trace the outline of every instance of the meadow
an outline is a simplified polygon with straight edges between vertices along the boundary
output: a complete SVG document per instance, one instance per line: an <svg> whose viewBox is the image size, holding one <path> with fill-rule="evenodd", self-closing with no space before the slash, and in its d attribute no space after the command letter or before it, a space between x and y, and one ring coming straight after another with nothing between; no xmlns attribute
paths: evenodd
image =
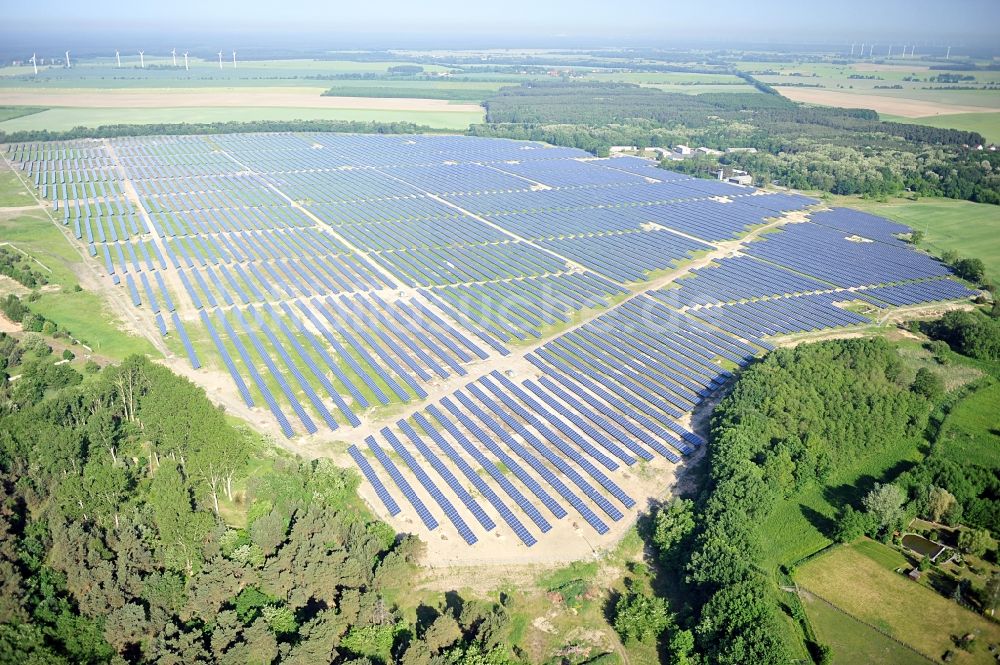
<svg viewBox="0 0 1000 665"><path fill-rule="evenodd" d="M953 650L956 665L995 662L986 648L986 644L1000 641L1000 626L968 610L954 602L894 571L897 566L908 567L905 558L887 547L865 540L854 544L839 546L799 567L794 576L797 583L866 623L872 625L933 659L940 658L946 651ZM978 636L970 651L956 648L953 639L972 632Z"/></svg>
<svg viewBox="0 0 1000 665"><path fill-rule="evenodd" d="M804 595L802 602L818 640L832 648L832 665L854 665L858 663L868 663L872 665L927 665L927 660L920 655L811 595Z"/></svg>
<svg viewBox="0 0 1000 665"><path fill-rule="evenodd" d="M1000 384L993 380L988 380L985 385L958 403L948 415L943 424L940 436L940 442L946 455L957 462L977 464L987 468L1000 468L1000 428L996 411L1000 401Z"/></svg>

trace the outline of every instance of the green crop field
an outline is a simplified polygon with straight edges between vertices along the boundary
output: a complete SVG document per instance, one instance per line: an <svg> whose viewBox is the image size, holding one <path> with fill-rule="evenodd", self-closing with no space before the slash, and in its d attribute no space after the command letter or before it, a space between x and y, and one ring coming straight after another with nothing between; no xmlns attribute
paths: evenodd
<svg viewBox="0 0 1000 665"><path fill-rule="evenodd" d="M39 107L13 106L0 106L0 122L40 112L45 110L45 108Z"/></svg>
<svg viewBox="0 0 1000 665"><path fill-rule="evenodd" d="M889 115L880 115L883 120L912 124L926 125L934 127L979 132L987 141L1000 143L1000 112L988 112L986 113L967 113L911 118Z"/></svg>
<svg viewBox="0 0 1000 665"><path fill-rule="evenodd" d="M1000 625L995 624L931 590L910 580L904 576L886 569L885 562L872 557L872 548L889 550L886 546L863 541L859 544L840 546L800 566L794 575L797 583L865 622L875 626L932 658L939 658L945 651L954 650L956 665L995 662L992 656L985 646L1000 640ZM969 652L954 648L953 637L975 632L979 636Z"/></svg>
<svg viewBox="0 0 1000 665"><path fill-rule="evenodd" d="M121 53L122 67L118 68L113 57L78 61L71 70L60 67L40 68L36 77L30 67L0 67L0 79L37 82L47 84L75 86L80 80L95 79L112 79L117 83L133 81L182 80L194 77L210 76L217 79L268 77L272 78L348 74L387 74L390 67L417 63L381 61L377 62L302 59L250 60L238 59L237 69L232 68L231 53L223 51L223 68L219 68L215 57L198 58L190 56L188 71L182 67L182 56L178 56L178 67L174 68L170 53L155 54L148 52L144 56L145 68L140 68L138 53ZM449 71L447 67L436 65L420 65L426 73L441 73Z"/></svg>
<svg viewBox="0 0 1000 665"><path fill-rule="evenodd" d="M846 205L884 216L926 233L921 246L937 254L949 249L958 252L961 256L980 258L985 262L989 278L995 281L1000 279L1000 207L991 205L939 198L925 198L915 201L907 199L894 199L887 202L870 201L851 197L833 197L832 201L839 205Z"/></svg>
<svg viewBox="0 0 1000 665"><path fill-rule="evenodd" d="M51 109L0 123L0 131L42 130L61 131L80 126L93 127L112 124L202 123L234 121L278 120L334 120L355 121L410 122L442 130L464 130L471 124L482 122L483 113L460 110L451 111L393 110L251 107L236 108L224 107L162 109L146 108L63 108Z"/></svg>

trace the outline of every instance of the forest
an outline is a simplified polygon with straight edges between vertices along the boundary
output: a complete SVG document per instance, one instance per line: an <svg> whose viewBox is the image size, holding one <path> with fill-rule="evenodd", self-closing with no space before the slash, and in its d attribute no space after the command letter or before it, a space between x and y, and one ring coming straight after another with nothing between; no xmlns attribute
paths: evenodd
<svg viewBox="0 0 1000 665"><path fill-rule="evenodd" d="M487 124L471 127L473 134L548 141L558 145L573 146L604 156L611 145L672 146L680 143L722 150L734 147L753 147L757 152L728 153L721 157L668 162L671 169L711 178L720 165L750 171L758 184L774 183L801 189L816 189L838 194L890 195L909 190L925 196L942 196L988 203L1000 203L1000 155L972 149L986 140L978 133L882 121L873 110L806 107L775 94L733 93L677 94L629 84L560 81L530 83L502 89L486 100Z"/></svg>
<svg viewBox="0 0 1000 665"><path fill-rule="evenodd" d="M508 644L509 617L503 604L442 596L439 606L419 608L417 622L405 620L395 602L406 592L420 544L374 519L355 494L358 477L325 461L305 462L275 453L249 432L236 426L192 383L137 355L103 369L88 363L86 375L53 360L50 349L35 337L29 345L6 336L0 339L0 365L20 364L20 377L0 386L0 663L369 663L374 662L500 664L514 659Z"/></svg>

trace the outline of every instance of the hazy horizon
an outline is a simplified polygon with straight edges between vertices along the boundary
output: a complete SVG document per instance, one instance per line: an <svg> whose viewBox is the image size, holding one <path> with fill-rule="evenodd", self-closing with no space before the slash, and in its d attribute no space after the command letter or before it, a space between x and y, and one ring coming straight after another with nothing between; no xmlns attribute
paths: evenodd
<svg viewBox="0 0 1000 665"><path fill-rule="evenodd" d="M118 6L96 15L92 6L42 0L5 6L0 31L5 50L42 47L58 42L63 48L82 49L139 43L224 43L236 47L375 49L390 48L586 48L633 45L661 48L696 43L845 43L865 41L982 47L1000 43L1000 4L994 0L962 0L946 6L925 0L851 0L804 7L774 0L751 2L720 0L709 5L668 1L626 0L610 3L587 0L542 3L512 0L502 5L479 6L449 0L418 4L394 0L332 8L317 0L304 0L291 12L283 5L249 3L226 0L210 3L191 0Z"/></svg>

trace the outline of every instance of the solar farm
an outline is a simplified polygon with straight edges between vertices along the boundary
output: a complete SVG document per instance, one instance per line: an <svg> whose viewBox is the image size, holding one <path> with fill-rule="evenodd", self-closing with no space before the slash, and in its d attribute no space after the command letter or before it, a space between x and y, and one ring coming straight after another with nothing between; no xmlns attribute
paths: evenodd
<svg viewBox="0 0 1000 665"><path fill-rule="evenodd" d="M692 429L692 413L725 384L735 370L771 348L773 337L872 324L896 308L967 299L976 295L941 264L899 238L909 228L853 209L831 209L808 197L691 178L631 157L599 159L579 150L498 139L429 135L246 134L127 138L7 145L5 157L51 206L53 218L100 272L110 294L142 317L195 381L224 376L228 410L307 448L357 468L364 478L361 495L397 529L422 535L433 562L528 561L541 549L572 560L615 541L650 500L664 493L679 463L706 443Z"/></svg>

